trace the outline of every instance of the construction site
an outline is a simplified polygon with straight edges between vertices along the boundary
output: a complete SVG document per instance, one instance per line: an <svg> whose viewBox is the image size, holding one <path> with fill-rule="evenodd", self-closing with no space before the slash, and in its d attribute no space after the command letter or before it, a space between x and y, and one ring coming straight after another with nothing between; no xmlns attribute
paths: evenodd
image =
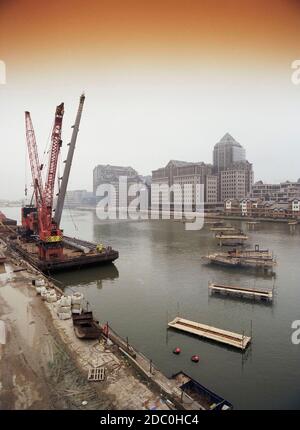
<svg viewBox="0 0 300 430"><path fill-rule="evenodd" d="M118 251L114 250L108 245L98 244L75 238L65 237L60 226L62 214L80 123L85 100L84 93L80 98L78 109L73 129L65 164L63 176L58 179L57 174L58 161L62 143L61 137L64 112L64 103L56 107L50 145L47 171L43 181L44 164L39 162L39 154L30 112L25 111L25 121L26 139L32 177L33 192L30 203L22 208L21 226L17 226L15 221L7 220L3 217L0 225L7 226L0 231L1 237L7 245L18 253L34 267L48 274L59 271L72 270L89 266L106 264L111 263L118 258ZM56 181L58 182L58 193L54 196ZM54 197L57 203L54 206Z"/></svg>
<svg viewBox="0 0 300 430"><path fill-rule="evenodd" d="M0 367L0 409L102 409L223 410L232 409L232 405L222 397L214 393L186 374L184 380L164 375L149 359L113 330L109 324L102 324L95 319L91 306L79 291L68 296L52 279L53 274L113 263L120 255L108 244L97 243L65 235L61 226L62 214L85 97L81 95L62 178L57 177L58 158L62 145L61 135L65 104L58 105L55 111L47 168L44 175L44 165L39 160L38 149L30 113L25 111L26 140L32 177L33 192L30 203L21 208L21 225L1 213L0 228L0 324L0 355L2 359ZM55 196L56 180L59 184Z"/></svg>

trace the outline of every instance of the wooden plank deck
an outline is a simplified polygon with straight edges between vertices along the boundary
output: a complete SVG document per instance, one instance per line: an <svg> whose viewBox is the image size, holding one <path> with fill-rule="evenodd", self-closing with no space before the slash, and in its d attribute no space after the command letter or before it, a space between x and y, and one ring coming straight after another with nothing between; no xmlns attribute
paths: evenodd
<svg viewBox="0 0 300 430"><path fill-rule="evenodd" d="M265 256L254 256L248 255L250 256L240 254L237 252L232 254L226 253L216 253L205 256L202 258L207 262L226 266L233 267L252 267L269 269L273 268L277 264L273 257L264 255Z"/></svg>
<svg viewBox="0 0 300 430"><path fill-rule="evenodd" d="M210 231L219 232L228 232L226 231L232 232L236 231L236 228L234 227L214 227L210 228Z"/></svg>
<svg viewBox="0 0 300 430"><path fill-rule="evenodd" d="M182 317L176 317L174 320L168 323L168 327L172 328L212 340L222 343L244 350L246 349L251 340L251 337L246 336L236 333L224 330L203 324L181 318Z"/></svg>
<svg viewBox="0 0 300 430"><path fill-rule="evenodd" d="M272 290L260 290L252 288L247 288L235 286L230 286L218 284L210 284L209 286L209 290L213 292L217 292L242 296L271 300L273 299L273 294Z"/></svg>
<svg viewBox="0 0 300 430"><path fill-rule="evenodd" d="M248 236L243 234L216 234L216 236L214 236L218 239L225 240L248 240Z"/></svg>

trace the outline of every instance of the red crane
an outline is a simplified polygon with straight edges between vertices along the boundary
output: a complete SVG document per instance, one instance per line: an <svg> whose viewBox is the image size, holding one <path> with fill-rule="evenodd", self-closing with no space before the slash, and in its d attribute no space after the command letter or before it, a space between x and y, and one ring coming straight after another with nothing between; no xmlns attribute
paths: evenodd
<svg viewBox="0 0 300 430"><path fill-rule="evenodd" d="M63 257L63 251L62 232L53 218L53 199L56 174L59 154L62 143L61 139L62 123L64 112L64 105L63 103L56 107L54 124L51 137L51 144L48 169L46 181L43 188L41 173L42 167L39 162L37 146L32 124L29 112L25 112L26 136L34 189L35 201L35 207L28 207L22 208L22 226L25 228L27 236L31 236L37 233L38 239L37 244L38 248L39 258L45 260L50 260Z"/></svg>
<svg viewBox="0 0 300 430"><path fill-rule="evenodd" d="M41 203L43 186L41 173L42 167L39 162L36 140L30 113L27 111L25 114L25 118L26 136L29 156L32 175L34 182L33 184L34 188L34 192L36 207Z"/></svg>
<svg viewBox="0 0 300 430"><path fill-rule="evenodd" d="M27 237L38 231L37 208L41 205L42 201L42 197L43 187L42 177L41 173L42 167L39 162L36 140L30 113L27 110L25 113L25 117L26 137L30 163L33 182L35 205L35 207L31 205L22 208L22 226L25 230Z"/></svg>

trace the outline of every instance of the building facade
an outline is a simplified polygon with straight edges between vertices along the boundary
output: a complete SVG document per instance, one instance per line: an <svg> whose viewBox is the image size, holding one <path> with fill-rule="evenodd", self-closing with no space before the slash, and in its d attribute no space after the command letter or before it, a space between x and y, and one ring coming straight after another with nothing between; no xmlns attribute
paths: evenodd
<svg viewBox="0 0 300 430"><path fill-rule="evenodd" d="M202 162L195 162L197 163L174 160L171 160L164 168L160 168L152 171L152 184L162 186L166 185L170 188L173 187L173 188L170 194L170 205L177 205L184 204L191 205L193 210L197 204L206 202L215 203L217 202L218 192L218 181L217 177L213 175L213 166ZM154 193L154 189L152 189L152 205L160 205L162 201L162 194ZM203 185L203 195L200 195L200 189L197 185ZM181 195L176 191L179 187L181 191Z"/></svg>
<svg viewBox="0 0 300 430"><path fill-rule="evenodd" d="M220 197L221 201L225 201L227 199L236 199L240 200L251 195L254 176L253 173L252 166L248 161L242 162L234 163L230 166L224 170L219 173L220 187Z"/></svg>
<svg viewBox="0 0 300 430"><path fill-rule="evenodd" d="M175 184L180 184L182 188L186 185L192 185L196 191L196 184L203 184L204 192L203 200L207 209L222 206L225 199L240 199L250 197L254 178L252 164L247 161L245 149L227 132L220 141L214 146L213 153L213 165L202 162L188 162L175 160L171 160L165 167L152 171L152 184L167 185L171 187ZM192 205L196 204L196 193L187 189L185 199ZM155 199L155 204L159 203Z"/></svg>
<svg viewBox="0 0 300 430"><path fill-rule="evenodd" d="M65 206L69 207L90 206L94 205L95 201L93 193L86 190L69 190L66 192L65 205Z"/></svg>
<svg viewBox="0 0 300 430"><path fill-rule="evenodd" d="M218 200L222 202L227 199L239 199L247 197L251 194L254 176L252 166L246 159L246 152L242 145L235 140L229 133L226 133L218 143L214 146L213 155L213 173L218 176Z"/></svg>
<svg viewBox="0 0 300 430"><path fill-rule="evenodd" d="M143 197L148 199L148 195L150 188L148 183L150 178L145 178L139 175L138 172L128 165L128 167L107 165L97 165L93 171L93 193L97 204L104 196L98 195L97 191L99 186L108 184L112 186L114 191L113 195L110 196L109 205L119 207L128 207L133 200L137 197L137 192L130 196L130 188L135 185L143 187Z"/></svg>
<svg viewBox="0 0 300 430"><path fill-rule="evenodd" d="M259 199L248 198L239 200L235 199L226 199L224 202L224 211L226 215L237 216L241 216L255 218L260 218L293 219L300 219L300 199L293 199L288 202L283 202L267 201Z"/></svg>
<svg viewBox="0 0 300 430"><path fill-rule="evenodd" d="M218 143L214 146L213 155L213 165L215 173L219 173L224 170L225 170L235 163L242 162L246 161L246 155L245 150L240 143L239 143L227 132Z"/></svg>
<svg viewBox="0 0 300 430"><path fill-rule="evenodd" d="M288 202L294 199L300 199L300 179L296 182L292 182L288 181L280 183L274 184L266 183L259 181L254 184L252 188L252 198L258 198L265 201L273 201L277 202L281 201L284 202Z"/></svg>

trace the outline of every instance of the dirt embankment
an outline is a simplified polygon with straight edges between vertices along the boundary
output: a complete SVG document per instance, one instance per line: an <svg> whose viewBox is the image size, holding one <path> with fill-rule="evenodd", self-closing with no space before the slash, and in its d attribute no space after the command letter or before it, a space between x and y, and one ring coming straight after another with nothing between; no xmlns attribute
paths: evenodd
<svg viewBox="0 0 300 430"><path fill-rule="evenodd" d="M93 384L89 383L86 378L80 371L67 351L53 327L51 316L40 299L36 295L34 290L31 286L31 277L23 272L19 275L12 272L14 266L6 265L7 273L0 274L0 320L4 322L5 330L5 343L0 345L0 410L9 409L102 409L107 407L107 401L113 401L107 397L105 402L100 400ZM82 405L82 401L87 401L87 405Z"/></svg>
<svg viewBox="0 0 300 430"><path fill-rule="evenodd" d="M42 302L31 283L39 274L25 262L6 249L9 261L0 275L0 409L85 409L108 410L117 409L121 410L132 409L170 409L158 391L138 373L120 353L115 345L108 346L105 341L82 341L76 338L71 320L62 321L57 317L55 304ZM105 371L105 380L100 382L89 382L87 376L89 369L101 366ZM3 333L3 326L5 326L5 337Z"/></svg>

